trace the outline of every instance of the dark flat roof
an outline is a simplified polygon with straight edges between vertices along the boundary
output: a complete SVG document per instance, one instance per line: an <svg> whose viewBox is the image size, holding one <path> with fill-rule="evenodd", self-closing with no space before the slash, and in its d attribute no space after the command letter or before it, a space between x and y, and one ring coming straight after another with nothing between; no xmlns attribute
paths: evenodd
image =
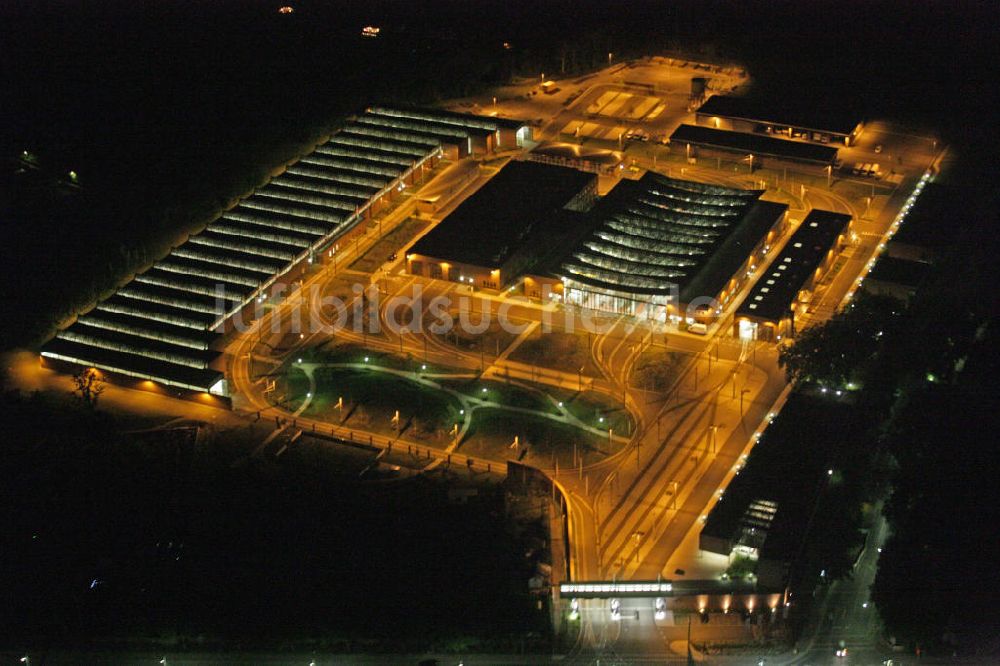
<svg viewBox="0 0 1000 666"><path fill-rule="evenodd" d="M793 392L779 414L752 450L745 466L724 491L723 497L710 512L702 533L728 540L738 536L747 509L754 500L765 500L777 503L777 511L769 527L760 552L761 557L787 561L797 553L821 486L826 482L827 472L843 442L849 441L857 427L845 428L845 424L854 424L858 420L852 417L854 405L820 399Z"/></svg>
<svg viewBox="0 0 1000 666"><path fill-rule="evenodd" d="M866 279L880 282L896 284L913 288L917 287L925 278L930 268L928 263L886 256L881 256Z"/></svg>
<svg viewBox="0 0 1000 666"><path fill-rule="evenodd" d="M828 105L810 105L802 109L786 102L780 102L770 99L766 101L743 97L724 95L713 95L698 109L697 114L754 121L777 126L788 126L841 135L850 135L861 121L858 117L832 108Z"/></svg>
<svg viewBox="0 0 1000 666"><path fill-rule="evenodd" d="M794 160L830 164L834 162L838 152L836 148L804 142L780 139L768 136L731 131L693 125L681 124L671 136L669 142L681 144L687 143L748 154Z"/></svg>
<svg viewBox="0 0 1000 666"><path fill-rule="evenodd" d="M499 267L525 242L529 234L552 218L569 202L595 180L595 175L564 167L524 161L512 161L413 246L412 252L443 260L486 267Z"/></svg>
<svg viewBox="0 0 1000 666"><path fill-rule="evenodd" d="M782 251L774 260L765 273L761 275L737 311L736 316L744 315L777 322L787 315L793 300L819 265L837 238L847 227L851 219L849 215L816 209L813 209L788 241Z"/></svg>

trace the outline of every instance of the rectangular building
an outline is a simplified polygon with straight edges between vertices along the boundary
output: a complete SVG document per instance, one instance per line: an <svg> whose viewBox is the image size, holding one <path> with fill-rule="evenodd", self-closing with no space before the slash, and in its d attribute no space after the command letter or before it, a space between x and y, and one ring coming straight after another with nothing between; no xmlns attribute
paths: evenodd
<svg viewBox="0 0 1000 666"><path fill-rule="evenodd" d="M454 210L450 215L416 243L406 257L407 271L414 275L463 283L479 288L500 289L531 266L539 249L533 240L554 228L564 226L565 212L589 208L596 196L597 175L563 167L524 161L513 161Z"/></svg>
<svg viewBox="0 0 1000 666"><path fill-rule="evenodd" d="M910 299L927 277L931 267L929 263L918 261L897 258L884 254L878 260L872 269L864 279L862 286L864 291L875 294L891 296L905 301Z"/></svg>
<svg viewBox="0 0 1000 666"><path fill-rule="evenodd" d="M734 334L742 339L757 339L776 341L783 337L794 336L796 319L805 313L816 285L834 261L837 253L847 241L852 220L849 215L817 209L813 209L787 242L784 248L758 280L735 313Z"/></svg>
<svg viewBox="0 0 1000 666"><path fill-rule="evenodd" d="M695 125L681 124L670 137L671 151L680 154L681 150L690 158L723 155L731 159L734 155L749 162L752 155L753 167L763 166L766 160L774 160L810 164L824 168L832 167L837 159L838 150L834 147L815 144Z"/></svg>
<svg viewBox="0 0 1000 666"><path fill-rule="evenodd" d="M850 418L854 405L844 402L833 402L794 391L777 417L754 446L739 474L734 476L709 513L699 535L699 550L729 556L731 564L741 560L752 565L758 584L765 588L782 588L790 582L788 575L807 537L824 538L821 533L809 532L810 520L823 488L830 480L831 464L842 443L860 435L857 428L858 420Z"/></svg>
<svg viewBox="0 0 1000 666"><path fill-rule="evenodd" d="M749 98L726 95L716 95L709 98L696 112L696 121L698 125L719 129L759 134L764 134L794 138L820 143L838 143L845 146L852 145L863 129L863 122L858 118L823 105L812 104L802 109L773 101L761 102Z"/></svg>
<svg viewBox="0 0 1000 666"><path fill-rule="evenodd" d="M238 316L245 322L253 318L257 306L281 290L317 261L328 261L340 242L347 241L409 187L419 184L443 157L460 158L474 152L514 147L531 138L530 128L525 123L428 109L394 109L380 106L352 119L314 151L275 173L273 178L138 275L110 297L98 303L44 345L40 355L48 362L73 368L94 366L110 377L145 389L182 394L205 394L200 397L226 396L224 337Z"/></svg>

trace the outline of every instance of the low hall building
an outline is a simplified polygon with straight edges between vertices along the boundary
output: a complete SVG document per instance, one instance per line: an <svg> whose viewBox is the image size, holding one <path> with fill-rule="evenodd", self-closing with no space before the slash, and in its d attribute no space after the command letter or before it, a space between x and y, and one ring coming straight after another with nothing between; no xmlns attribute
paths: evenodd
<svg viewBox="0 0 1000 666"><path fill-rule="evenodd" d="M863 122L857 117L831 109L827 106L811 105L803 110L772 102L767 103L744 97L727 95L713 95L696 112L697 125L716 129L778 136L827 144L837 143L844 146L851 146L863 130Z"/></svg>
<svg viewBox="0 0 1000 666"><path fill-rule="evenodd" d="M735 313L733 334L742 339L756 339L775 341L796 335L796 319L805 314L817 285L835 260L837 254L845 245L849 236L852 220L850 215L817 209L813 209L787 242L784 248L758 280Z"/></svg>
<svg viewBox="0 0 1000 666"><path fill-rule="evenodd" d="M225 336L234 330L234 320L250 321L261 304L280 296L287 284L303 276L311 264L327 261L337 242L350 241L407 189L423 182L441 160L461 158L472 153L514 148L532 137L526 123L430 109L376 107L351 120L313 151L278 172L273 178L132 279L59 332L40 350L44 362L74 371L81 367L99 369L110 379L142 389L221 402L227 398Z"/></svg>
<svg viewBox="0 0 1000 666"><path fill-rule="evenodd" d="M798 165L812 165L816 170L833 168L837 160L838 150L834 147L761 135L694 125L682 124L673 133L670 138L671 151L678 154L684 153L690 161L702 157L719 157L746 160L749 167L761 167L772 161L794 163Z"/></svg>
<svg viewBox="0 0 1000 666"><path fill-rule="evenodd" d="M597 175L568 168L526 161L513 161L457 207L451 214L418 241L406 255L407 271L413 275L462 283L479 288L500 289L533 267L541 247L557 242L551 239L543 243L540 239L570 231L572 213L588 209L596 198Z"/></svg>

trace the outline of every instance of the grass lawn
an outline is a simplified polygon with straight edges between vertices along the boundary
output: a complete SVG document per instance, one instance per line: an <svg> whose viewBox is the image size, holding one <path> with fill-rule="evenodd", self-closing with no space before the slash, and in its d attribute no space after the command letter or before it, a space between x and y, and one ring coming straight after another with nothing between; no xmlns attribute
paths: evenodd
<svg viewBox="0 0 1000 666"><path fill-rule="evenodd" d="M316 390L311 403L303 415L383 434L388 436L395 433L391 421L396 409L399 413L404 436L425 442L430 445L445 446L451 440L448 432L454 423L461 420L459 403L446 393L426 388L405 379L382 373L342 368L316 368ZM300 405L308 388L308 384L303 372L296 369L289 374L289 403L294 406ZM342 396L344 403L343 413L335 407Z"/></svg>
<svg viewBox="0 0 1000 666"><path fill-rule="evenodd" d="M640 354L635 363L629 379L631 386L638 388L656 392L666 391L671 387L683 370L686 360L691 356L684 353L653 349L648 349Z"/></svg>
<svg viewBox="0 0 1000 666"><path fill-rule="evenodd" d="M562 400L565 408L577 418L591 426L604 429L613 428L616 435L630 436L634 429L634 423L631 416L623 407L620 401L603 394L588 391L583 393L568 393Z"/></svg>
<svg viewBox="0 0 1000 666"><path fill-rule="evenodd" d="M578 373L582 366L584 375L592 377L600 376L600 372L592 360L587 334L552 332L545 333L539 332L523 342L510 356L511 360L570 373Z"/></svg>
<svg viewBox="0 0 1000 666"><path fill-rule="evenodd" d="M546 396L544 387L534 388L514 383L507 383L499 381L486 381L475 379L440 380L442 385L472 397L484 399L508 406L547 412L554 414L559 413L555 406Z"/></svg>
<svg viewBox="0 0 1000 666"><path fill-rule="evenodd" d="M505 410L485 408L475 411L471 432L459 449L468 455L502 460L507 459L518 459L526 447L523 462L543 467L550 467L557 458L561 467L568 468L573 465L574 443L578 452L583 454L585 465L601 461L618 449L617 443L612 451L609 447L607 439L565 424L540 417L512 413ZM510 447L516 435L519 439L519 448Z"/></svg>

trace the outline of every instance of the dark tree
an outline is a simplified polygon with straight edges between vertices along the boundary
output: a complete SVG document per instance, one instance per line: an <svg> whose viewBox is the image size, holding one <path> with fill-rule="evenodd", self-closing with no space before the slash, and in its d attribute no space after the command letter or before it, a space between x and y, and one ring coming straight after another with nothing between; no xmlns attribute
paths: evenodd
<svg viewBox="0 0 1000 666"><path fill-rule="evenodd" d="M95 368L88 368L74 375L73 380L75 386L73 394L79 398L82 403L91 409L96 409L97 403L100 396L106 388L105 383L100 373Z"/></svg>
<svg viewBox="0 0 1000 666"><path fill-rule="evenodd" d="M786 372L790 382L805 381L827 386L843 386L850 382L862 383L864 376L870 368L884 341L900 323L901 302L893 298L862 293L846 308L821 325L805 329L792 344L781 348L778 361Z"/></svg>

